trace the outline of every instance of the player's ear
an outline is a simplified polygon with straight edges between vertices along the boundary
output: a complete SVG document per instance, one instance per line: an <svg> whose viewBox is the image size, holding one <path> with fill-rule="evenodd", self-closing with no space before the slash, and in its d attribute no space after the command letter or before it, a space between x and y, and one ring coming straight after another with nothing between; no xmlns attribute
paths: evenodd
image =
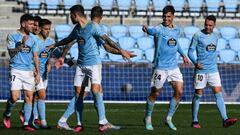
<svg viewBox="0 0 240 135"><path fill-rule="evenodd" d="M22 22L21 25L23 27L25 27L26 26L24 22Z"/></svg>

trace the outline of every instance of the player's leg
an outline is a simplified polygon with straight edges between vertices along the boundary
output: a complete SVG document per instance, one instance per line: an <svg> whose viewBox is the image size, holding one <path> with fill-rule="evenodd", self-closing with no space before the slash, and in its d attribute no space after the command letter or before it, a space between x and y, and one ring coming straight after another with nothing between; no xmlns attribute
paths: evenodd
<svg viewBox="0 0 240 135"><path fill-rule="evenodd" d="M37 92L34 92L33 97L33 112L32 110L33 118L32 117L34 124L36 124L40 125L41 123L39 119L38 118L39 114L38 107L38 99L39 97Z"/></svg>
<svg viewBox="0 0 240 135"><path fill-rule="evenodd" d="M31 115L32 109L33 92L32 90L26 89L24 91L25 96L24 96L26 103L25 101L24 108L24 129L29 131L33 131L35 130L31 127L30 127L29 123Z"/></svg>
<svg viewBox="0 0 240 135"><path fill-rule="evenodd" d="M20 112L19 110L19 115L20 121L23 125L24 121L24 108L25 100L22 105Z"/></svg>
<svg viewBox="0 0 240 135"><path fill-rule="evenodd" d="M205 88L207 83L206 74L195 74L194 80L194 84L195 92L194 96L192 100L192 127L195 128L201 128L201 127L198 120L198 114L201 98L203 93L203 89Z"/></svg>
<svg viewBox="0 0 240 135"><path fill-rule="evenodd" d="M160 94L160 91L163 86L163 85L166 80L166 75L164 71L158 70L154 70L154 72L152 76L151 83L151 91L147 99L146 103L145 118L144 117L145 128L148 130L153 130L152 122L151 118L152 120L152 113L154 108L155 102L157 98Z"/></svg>
<svg viewBox="0 0 240 135"><path fill-rule="evenodd" d="M221 81L219 73L218 72L216 73L208 74L208 81L210 86L211 86L215 96L216 100L216 104L219 111L223 120L223 125L224 127L228 127L236 123L237 121L237 119L235 118L228 118L226 110L226 108L223 97L222 92L221 85Z"/></svg>
<svg viewBox="0 0 240 135"><path fill-rule="evenodd" d="M10 71L11 75L10 76L10 81L11 89L10 87L11 92L10 93L10 97L7 101L5 110L3 114L3 123L5 128L10 128L11 126L10 118L12 109L14 108L18 99L20 95L20 91L22 88L21 73L22 72L18 70L14 70L14 69Z"/></svg>

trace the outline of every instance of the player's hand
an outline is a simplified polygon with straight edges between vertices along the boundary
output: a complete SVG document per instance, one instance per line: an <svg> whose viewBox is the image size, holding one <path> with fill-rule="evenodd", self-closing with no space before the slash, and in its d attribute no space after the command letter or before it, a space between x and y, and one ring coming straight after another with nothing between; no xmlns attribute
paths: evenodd
<svg viewBox="0 0 240 135"><path fill-rule="evenodd" d="M185 64L189 64L190 63L187 57L185 55L183 58L183 61Z"/></svg>
<svg viewBox="0 0 240 135"><path fill-rule="evenodd" d="M147 25L143 25L142 30L144 31L142 32L147 32L148 26Z"/></svg>
<svg viewBox="0 0 240 135"><path fill-rule="evenodd" d="M130 58L136 57L137 55L133 53L135 52L131 51L127 51L126 49L126 53L130 56Z"/></svg>
<svg viewBox="0 0 240 135"><path fill-rule="evenodd" d="M64 59L65 58L61 57L56 61L55 65L58 70L64 63Z"/></svg>
<svg viewBox="0 0 240 135"><path fill-rule="evenodd" d="M203 68L202 65L203 64L197 63L196 62L195 67L198 69L202 69Z"/></svg>
<svg viewBox="0 0 240 135"><path fill-rule="evenodd" d="M123 58L129 61L130 61L131 56L130 55L127 51L123 50L121 50L121 54Z"/></svg>
<svg viewBox="0 0 240 135"><path fill-rule="evenodd" d="M49 49L54 49L55 48L55 44L54 44L47 46L46 49L51 50Z"/></svg>

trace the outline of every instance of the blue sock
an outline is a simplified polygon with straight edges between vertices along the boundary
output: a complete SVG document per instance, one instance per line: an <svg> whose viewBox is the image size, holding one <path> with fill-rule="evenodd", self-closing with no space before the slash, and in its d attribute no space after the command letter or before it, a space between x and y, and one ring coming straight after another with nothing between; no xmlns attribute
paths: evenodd
<svg viewBox="0 0 240 135"><path fill-rule="evenodd" d="M64 113L62 117L63 117L67 120L70 116L71 115L74 113L75 109L75 99L76 101L75 95L70 101L67 108Z"/></svg>
<svg viewBox="0 0 240 135"><path fill-rule="evenodd" d="M45 100L39 99L37 102L37 106L39 111L40 119L42 120L46 120L45 107Z"/></svg>
<svg viewBox="0 0 240 135"><path fill-rule="evenodd" d="M155 102L150 101L149 98L147 98L146 107L145 113L145 117L151 117L152 115L152 113L154 108Z"/></svg>
<svg viewBox="0 0 240 135"><path fill-rule="evenodd" d="M195 94L192 100L192 118L194 122L198 122L198 116L197 118L199 109L200 103L200 102L202 95Z"/></svg>
<svg viewBox="0 0 240 135"><path fill-rule="evenodd" d="M30 118L31 116L32 108L32 104L25 103L24 106L24 125L28 125L29 123Z"/></svg>
<svg viewBox="0 0 240 135"><path fill-rule="evenodd" d="M39 115L38 112L38 101L34 101L33 106L33 120L39 117L37 116Z"/></svg>
<svg viewBox="0 0 240 135"><path fill-rule="evenodd" d="M95 93L93 93L95 102L95 106L97 109L98 116L99 118L99 122L106 119L105 112L105 108L103 100L103 93L97 92Z"/></svg>
<svg viewBox="0 0 240 135"><path fill-rule="evenodd" d="M220 93L216 93L215 95L217 107L220 113L223 120L226 120L228 118L226 113L226 109L224 101L222 94L222 92L218 92Z"/></svg>
<svg viewBox="0 0 240 135"><path fill-rule="evenodd" d="M169 104L169 108L168 112L167 117L172 117L174 114L179 104L178 103L174 98L172 98Z"/></svg>
<svg viewBox="0 0 240 135"><path fill-rule="evenodd" d="M11 112L14 107L15 107L16 103L17 102L13 103L12 102L10 99L8 99L5 112L4 113L5 115L10 117L11 116Z"/></svg>
<svg viewBox="0 0 240 135"><path fill-rule="evenodd" d="M77 116L77 122L80 123L81 123L82 119L83 104L83 97L80 97L76 96L75 99L76 99L75 102L75 108Z"/></svg>

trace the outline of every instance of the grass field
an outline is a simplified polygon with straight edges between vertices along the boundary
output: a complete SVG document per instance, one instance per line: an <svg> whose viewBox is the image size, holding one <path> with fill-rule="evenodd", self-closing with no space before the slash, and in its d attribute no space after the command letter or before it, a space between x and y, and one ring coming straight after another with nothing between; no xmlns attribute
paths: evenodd
<svg viewBox="0 0 240 135"><path fill-rule="evenodd" d="M112 123L122 126L122 129L117 131L110 131L103 133L109 135L239 135L240 131L240 123L236 123L234 126L227 128L223 128L221 119L215 105L200 105L199 119L202 127L201 129L194 129L190 127L191 121L191 105L180 105L177 111L173 120L176 125L178 129L177 131L172 131L167 128L164 124L164 118L167 112L168 105L157 104L154 111L153 116L153 121L154 131L146 131L142 122L144 114L145 104L106 104L106 109L108 120ZM2 119L1 117L0 135L23 135L27 134L38 135L58 135L77 134L70 131L61 131L56 128L56 124L58 120L63 113L67 105L68 104L47 104L47 119L48 123L53 127L49 130L40 130L33 132L28 132L21 129L21 125L18 116L18 112L21 106L21 103L19 103L12 113L11 121L12 121L12 129L3 129ZM90 135L102 134L98 132L97 117L95 110L92 104L85 104L83 117L84 131L79 134ZM240 118L240 105L227 105L228 113L229 117L235 117ZM74 114L69 120L69 125L74 126L76 124ZM5 107L5 103L0 103L0 113L2 114Z"/></svg>

